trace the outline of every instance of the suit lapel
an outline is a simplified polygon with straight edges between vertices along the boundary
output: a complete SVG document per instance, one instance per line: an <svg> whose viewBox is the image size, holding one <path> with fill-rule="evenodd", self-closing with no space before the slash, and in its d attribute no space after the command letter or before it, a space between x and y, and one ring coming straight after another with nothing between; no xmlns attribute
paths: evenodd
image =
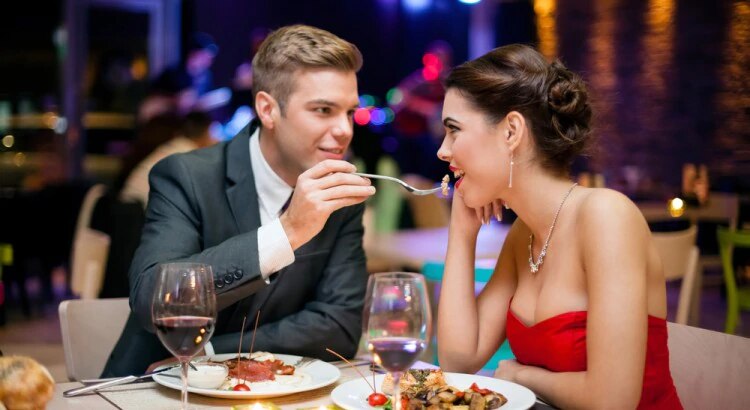
<svg viewBox="0 0 750 410"><path fill-rule="evenodd" d="M249 139L259 125L256 119L246 127L228 144L227 153L227 176L228 182L226 193L232 212L241 234L260 227L260 213L258 199L258 195L252 170L249 145ZM240 331L243 319L247 315L246 325L248 328L252 326L256 315L275 288L280 278L277 278L272 284L238 302L235 306L226 327L226 331Z"/></svg>
<svg viewBox="0 0 750 410"><path fill-rule="evenodd" d="M239 133L227 146L227 177L228 181L226 194L234 218L241 234L260 227L260 214L256 187L252 170L249 148L249 138L257 127L257 123L253 121Z"/></svg>

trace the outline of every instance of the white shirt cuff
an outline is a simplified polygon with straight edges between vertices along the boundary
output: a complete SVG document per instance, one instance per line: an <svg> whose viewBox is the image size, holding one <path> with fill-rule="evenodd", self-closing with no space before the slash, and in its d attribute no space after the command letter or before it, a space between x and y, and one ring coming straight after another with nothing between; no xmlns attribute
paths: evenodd
<svg viewBox="0 0 750 410"><path fill-rule="evenodd" d="M259 259L261 274L268 284L268 277L272 274L291 264L295 261L295 256L293 250L284 230L279 218L276 218L258 229L258 243Z"/></svg>

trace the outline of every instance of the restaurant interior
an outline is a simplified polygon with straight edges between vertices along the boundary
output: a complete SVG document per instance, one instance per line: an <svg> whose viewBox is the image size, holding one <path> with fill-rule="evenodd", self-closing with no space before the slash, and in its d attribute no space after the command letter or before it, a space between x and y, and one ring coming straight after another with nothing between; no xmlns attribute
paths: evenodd
<svg viewBox="0 0 750 410"><path fill-rule="evenodd" d="M362 172L396 177L421 190L437 187L449 168L435 156L446 133L439 118L444 94L441 82L452 67L504 44L531 44L549 59L559 59L584 78L593 99L596 144L591 154L575 160L570 178L582 186L611 188L624 194L642 210L665 268L669 322L711 331L710 359L695 359L698 368L737 361L728 372L742 386L750 375L750 177L750 5L747 1L603 0L221 0L70 0L45 2L1 2L0 51L0 351L3 356L28 356L47 368L57 386L51 408L76 408L86 402L65 403L60 389L80 386L72 381L98 378L129 312L128 270L146 218L142 204L121 200L127 176L142 159L179 132L162 107L174 103L184 123L191 121L212 144L230 140L253 119L251 60L261 41L275 28L300 22L325 29L357 45L365 62L358 74L359 106L354 113L354 136L346 158ZM421 273L427 282L434 316L444 266L452 201L441 195L416 196L390 181L373 180L378 192L366 202L364 243L368 273L400 271ZM496 260L515 215L507 210L504 219L482 226L477 243L476 292L491 278ZM479 373L490 377L500 360L514 357L505 343ZM105 400L114 408L157 408L114 394ZM190 397L195 408L225 408L253 401L204 401ZM196 49L203 52L198 73L184 78ZM434 338L419 362L438 365ZM178 392L168 390L158 405L177 408ZM728 393L747 398L748 392L723 378ZM413 108L415 94L425 101L431 114ZM300 408L299 401L273 400L280 408ZM314 396L309 408L329 406L330 401ZM721 392L697 388L713 400ZM684 400L685 408L704 408Z"/></svg>

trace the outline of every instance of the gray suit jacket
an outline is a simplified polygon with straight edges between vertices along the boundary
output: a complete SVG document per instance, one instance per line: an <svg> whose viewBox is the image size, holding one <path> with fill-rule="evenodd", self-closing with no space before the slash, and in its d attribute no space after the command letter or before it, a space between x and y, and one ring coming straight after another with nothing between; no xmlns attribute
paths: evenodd
<svg viewBox="0 0 750 410"><path fill-rule="evenodd" d="M243 317L247 316L246 329L252 330L257 310L261 312L253 350L312 356L328 360L335 359L324 350L330 348L346 356L353 356L357 349L361 332L361 315L367 278L365 257L362 245L363 228L362 223L363 205L344 208L332 214L322 231L295 252L295 262L272 276L270 286L262 279L259 268L257 238L260 221L257 195L249 156L249 137L254 131L254 123L242 131L230 141L208 148L168 157L157 164L151 172L149 202L140 245L135 254L130 270L131 316L106 365L103 377L142 373L150 363L170 356L153 332L151 320L151 302L159 263L170 261L189 261L209 263L214 271L219 312L215 333L211 340L217 352L237 352ZM244 351L248 350L252 338L244 337Z"/></svg>

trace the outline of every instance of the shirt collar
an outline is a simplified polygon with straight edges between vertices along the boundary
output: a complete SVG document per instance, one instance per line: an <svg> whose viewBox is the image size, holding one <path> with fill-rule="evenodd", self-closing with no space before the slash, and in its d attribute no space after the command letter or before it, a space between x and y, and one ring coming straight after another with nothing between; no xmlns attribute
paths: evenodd
<svg viewBox="0 0 750 410"><path fill-rule="evenodd" d="M251 164L257 192L261 202L267 213L273 217L277 216L293 191L293 188L283 181L283 179L275 173L264 157L260 148L260 127L257 127L249 139Z"/></svg>

